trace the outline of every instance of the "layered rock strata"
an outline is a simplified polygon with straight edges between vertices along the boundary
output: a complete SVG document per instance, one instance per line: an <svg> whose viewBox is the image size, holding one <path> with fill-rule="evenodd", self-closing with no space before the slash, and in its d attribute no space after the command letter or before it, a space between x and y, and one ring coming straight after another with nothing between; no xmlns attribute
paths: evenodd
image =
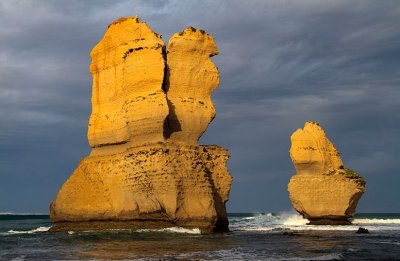
<svg viewBox="0 0 400 261"><path fill-rule="evenodd" d="M135 17L119 19L111 24L103 38L91 52L92 62L90 69L93 76L92 111L89 122L88 139L92 150L90 155L80 161L79 165L70 178L63 185L50 207L50 220L56 224L51 230L82 230L116 228L125 228L129 229L180 226L200 229L204 232L228 230L228 223L225 205L228 199L232 179L226 166L229 155L227 150L214 145L200 146L196 143L216 114L210 96L219 83L218 72L209 57L218 52L212 37L203 31L190 28L179 34L175 34L168 45L172 52L167 56L165 46L160 36L152 31L147 25ZM177 125L183 126L178 130Z"/></svg>
<svg viewBox="0 0 400 261"><path fill-rule="evenodd" d="M135 146L153 142L164 141L164 122L169 112L166 96L162 88L164 79L165 60L163 54L164 43L160 36L153 32L146 23L140 23L138 18L121 18L110 25L103 38L93 49L91 53L92 61L90 68L93 77L92 98L92 113L90 117L88 131L88 138L90 146L94 148L108 145L130 143L129 146Z"/></svg>
<svg viewBox="0 0 400 261"><path fill-rule="evenodd" d="M291 142L290 155L296 170L296 174L291 179L289 183L288 188L293 206L296 210L306 218L310 220L310 224L350 224L349 218L354 216L357 204L362 195L365 191L365 183L362 177L352 170L345 168L338 152L331 141L327 137L324 131L317 122L306 122L303 129L299 129L294 132L291 137Z"/></svg>
<svg viewBox="0 0 400 261"><path fill-rule="evenodd" d="M169 41L167 59L168 68L167 95L171 113L168 116L169 127L171 131L170 136L170 140L192 144L196 144L207 128L209 124L215 116L216 112L211 99L211 94L217 87L219 83L219 71L210 58L219 52L212 36L202 30L197 30L190 26L182 32L174 34Z"/></svg>

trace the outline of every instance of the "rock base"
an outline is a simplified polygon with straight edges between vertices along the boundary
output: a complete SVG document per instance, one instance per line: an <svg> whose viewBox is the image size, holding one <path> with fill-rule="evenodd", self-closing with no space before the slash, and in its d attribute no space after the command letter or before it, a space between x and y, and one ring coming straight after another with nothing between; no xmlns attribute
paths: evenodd
<svg viewBox="0 0 400 261"><path fill-rule="evenodd" d="M310 222L306 225L351 225L352 223L347 219L334 219L325 218L321 219L309 219Z"/></svg>
<svg viewBox="0 0 400 261"><path fill-rule="evenodd" d="M50 217L52 222L56 223L54 230L78 230L82 227L90 230L103 227L132 228L141 228L152 227L153 222L159 222L162 227L180 226L187 228L197 227L206 232L228 230L228 222L225 205L229 195L230 186L232 179L225 164L229 157L226 150L217 146L193 146L167 142L132 148L121 153L98 156L90 156L81 160L79 165L73 174L62 187L50 207Z"/></svg>
<svg viewBox="0 0 400 261"><path fill-rule="evenodd" d="M331 175L296 175L292 177L289 183L288 188L294 209L309 220L311 225L347 225L352 223L348 219L355 215L355 210L358 202L365 190L364 183L361 177L350 176L343 174L336 173Z"/></svg>
<svg viewBox="0 0 400 261"><path fill-rule="evenodd" d="M50 228L48 232L72 232L95 231L122 230L134 231L147 230L158 230L172 228L179 226L172 222L162 221L138 220L136 221L98 221L76 222L61 222L57 223ZM202 234L208 234L216 231L210 227L208 222L188 222L178 227L183 227L187 229L199 229ZM225 229L217 232L226 232L229 230Z"/></svg>

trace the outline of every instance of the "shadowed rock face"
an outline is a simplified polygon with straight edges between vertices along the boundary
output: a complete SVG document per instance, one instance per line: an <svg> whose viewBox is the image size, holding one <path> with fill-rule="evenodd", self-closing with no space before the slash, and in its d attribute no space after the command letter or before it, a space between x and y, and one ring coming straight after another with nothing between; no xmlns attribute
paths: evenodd
<svg viewBox="0 0 400 261"><path fill-rule="evenodd" d="M190 28L172 37L166 54L165 46L160 36L152 31L147 25L135 17L118 19L110 25L102 40L91 51L92 62L90 67L93 77L92 112L89 122L88 139L92 150L89 156L81 160L78 167L61 188L50 207L50 219L57 224L52 231L60 230L116 228L165 227L177 225L191 228L198 227L204 232L228 230L228 223L225 205L228 199L232 179L226 166L229 155L226 149L215 146L200 146L196 143L216 114L210 96L219 83L218 71L209 57L218 53L212 36L203 31Z"/></svg>
<svg viewBox="0 0 400 261"><path fill-rule="evenodd" d="M348 218L354 215L357 204L362 195L365 191L365 183L362 177L353 171L345 168L338 152L334 146L318 123L312 122L306 122L303 129L299 129L294 132L291 137L291 142L290 155L296 170L296 174L291 179L289 183L288 188L293 207L313 224L349 224Z"/></svg>

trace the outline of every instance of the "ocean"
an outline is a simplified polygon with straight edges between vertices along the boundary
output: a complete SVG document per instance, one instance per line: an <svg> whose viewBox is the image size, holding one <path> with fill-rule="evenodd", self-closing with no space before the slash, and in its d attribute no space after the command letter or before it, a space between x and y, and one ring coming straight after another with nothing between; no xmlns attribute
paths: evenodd
<svg viewBox="0 0 400 261"><path fill-rule="evenodd" d="M201 235L198 229L173 228L158 230L141 230L137 231L121 230L115 230L99 232L91 232L45 233L51 226L48 215L28 215L0 214L0 260L231 260L367 260L400 259L400 214L357 214L353 221L353 225L339 226L316 226L306 225L307 221L295 213L240 213L229 215L231 232L219 234ZM356 234L358 227L363 227L369 230L370 234Z"/></svg>

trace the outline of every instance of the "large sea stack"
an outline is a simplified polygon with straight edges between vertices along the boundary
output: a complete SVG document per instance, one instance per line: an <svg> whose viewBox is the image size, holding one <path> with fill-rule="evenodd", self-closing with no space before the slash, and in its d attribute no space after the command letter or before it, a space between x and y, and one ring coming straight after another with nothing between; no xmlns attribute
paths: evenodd
<svg viewBox="0 0 400 261"><path fill-rule="evenodd" d="M110 24L104 36L91 52L92 62L90 68L93 77L92 98L92 109L88 129L88 140L92 149L90 155L81 160L77 168L60 190L50 207L50 216L55 225L52 231L121 228L129 229L180 226L190 228L200 228L202 232L225 231L229 228L225 205L228 199L232 179L226 165L229 155L226 149L213 145L199 146L197 142L215 116L215 110L211 100L211 94L219 85L219 72L209 57L219 54L213 37L204 31L190 27L172 36L167 49L160 35L156 33L145 23L135 17L119 19Z"/></svg>
<svg viewBox="0 0 400 261"><path fill-rule="evenodd" d="M296 170L296 174L291 178L288 188L293 206L297 211L310 221L310 224L350 224L349 218L354 216L356 207L358 202L365 190L365 183L362 177L351 169L345 168L338 152L319 124L314 122L306 122L303 129L299 129L294 132L291 137L291 142L290 155Z"/></svg>

